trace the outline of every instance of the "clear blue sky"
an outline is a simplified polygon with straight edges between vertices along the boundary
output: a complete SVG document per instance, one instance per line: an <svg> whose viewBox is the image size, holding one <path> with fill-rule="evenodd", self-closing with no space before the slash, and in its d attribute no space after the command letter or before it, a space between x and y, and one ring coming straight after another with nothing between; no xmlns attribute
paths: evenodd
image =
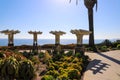
<svg viewBox="0 0 120 80"><path fill-rule="evenodd" d="M80 0L77 6L76 7L75 0L72 0L72 2L73 3L69 4L69 0L0 0L0 32L1 30L10 29L19 30L22 32L16 35L15 34L15 38L32 38L32 35L28 34L29 29L30 30L37 31L41 31L44 33L41 35L39 35L39 38L53 38L55 37L51 34L48 33L52 30L59 30L64 31L68 34L62 36L62 38L76 38L75 35L71 34L70 31L72 29L83 29L88 30L88 15L86 7L84 5L83 0ZM95 39L111 39L113 38L120 39L120 0L98 0L98 9L96 13L95 8L94 6L94 21L95 35ZM0 38L7 38L7 36L3 34L0 34ZM87 37L89 36L85 37L83 38L89 38Z"/></svg>

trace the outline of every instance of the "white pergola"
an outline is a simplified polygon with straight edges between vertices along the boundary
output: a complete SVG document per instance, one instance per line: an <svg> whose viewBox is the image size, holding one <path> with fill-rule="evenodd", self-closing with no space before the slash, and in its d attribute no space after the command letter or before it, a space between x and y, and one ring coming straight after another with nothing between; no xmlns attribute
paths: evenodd
<svg viewBox="0 0 120 80"><path fill-rule="evenodd" d="M74 29L76 30L72 30L70 31L71 33L76 35L77 39L77 45L82 45L83 37L84 35L88 35L92 33L93 32L85 30L79 29L80 30Z"/></svg>
<svg viewBox="0 0 120 80"><path fill-rule="evenodd" d="M51 34L55 35L55 44L60 44L60 35L67 34L65 32L61 31L50 31Z"/></svg>
<svg viewBox="0 0 120 80"><path fill-rule="evenodd" d="M0 32L3 33L6 35L8 35L8 46L14 46L14 34L20 33L20 31L18 30L4 30Z"/></svg>
<svg viewBox="0 0 120 80"><path fill-rule="evenodd" d="M38 34L42 34L42 32L38 31L28 31L28 33L33 35L33 43L37 43L37 36Z"/></svg>

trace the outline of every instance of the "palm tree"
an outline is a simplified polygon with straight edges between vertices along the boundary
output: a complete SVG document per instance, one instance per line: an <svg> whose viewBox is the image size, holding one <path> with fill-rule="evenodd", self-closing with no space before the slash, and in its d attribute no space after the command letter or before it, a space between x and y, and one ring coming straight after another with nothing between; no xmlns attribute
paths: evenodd
<svg viewBox="0 0 120 80"><path fill-rule="evenodd" d="M89 31L91 31L92 32L89 37L89 46L94 47L94 31L93 18L93 8L96 3L96 11L97 9L97 0L84 0L84 4L88 10L88 14L89 26ZM76 4L78 4L78 0L76 0ZM71 0L70 1L71 3Z"/></svg>

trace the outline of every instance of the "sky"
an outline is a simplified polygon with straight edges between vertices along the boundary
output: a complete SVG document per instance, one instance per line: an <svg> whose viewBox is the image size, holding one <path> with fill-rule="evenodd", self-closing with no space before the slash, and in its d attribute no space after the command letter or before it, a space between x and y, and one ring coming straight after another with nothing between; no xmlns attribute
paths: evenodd
<svg viewBox="0 0 120 80"><path fill-rule="evenodd" d="M79 2L77 6L75 0L72 0L71 4L70 2L69 4L69 0L0 0L0 31L8 29L11 30L17 30L21 31L20 33L15 35L14 37L17 39L31 39L33 36L27 33L31 30L34 31L39 31L43 32L42 34L37 37L40 39L49 39L54 38L54 35L53 35L48 32L53 31L62 31L66 32L66 34L61 36L62 39L75 39L76 37L74 34L70 33L70 30L75 29L82 29L87 30L89 29L88 22L88 13L87 9L84 5L84 1L83 0L79 0ZM96 12L95 7L94 8L94 29L95 39L120 39L120 4L119 6L120 0L98 0L98 8ZM7 35L1 34L0 33L0 38L7 38ZM87 37L89 36L84 36L85 39L89 38Z"/></svg>

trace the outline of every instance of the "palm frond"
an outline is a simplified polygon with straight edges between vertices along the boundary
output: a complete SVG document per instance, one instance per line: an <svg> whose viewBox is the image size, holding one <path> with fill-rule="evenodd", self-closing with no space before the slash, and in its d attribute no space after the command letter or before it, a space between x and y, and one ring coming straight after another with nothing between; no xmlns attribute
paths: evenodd
<svg viewBox="0 0 120 80"><path fill-rule="evenodd" d="M76 0L76 5L78 5L78 0Z"/></svg>
<svg viewBox="0 0 120 80"><path fill-rule="evenodd" d="M96 3L96 10L97 12L98 4L97 0L96 0L95 5Z"/></svg>
<svg viewBox="0 0 120 80"><path fill-rule="evenodd" d="M78 5L78 0L76 0L76 5ZM69 0L69 2L70 4L72 0Z"/></svg>

